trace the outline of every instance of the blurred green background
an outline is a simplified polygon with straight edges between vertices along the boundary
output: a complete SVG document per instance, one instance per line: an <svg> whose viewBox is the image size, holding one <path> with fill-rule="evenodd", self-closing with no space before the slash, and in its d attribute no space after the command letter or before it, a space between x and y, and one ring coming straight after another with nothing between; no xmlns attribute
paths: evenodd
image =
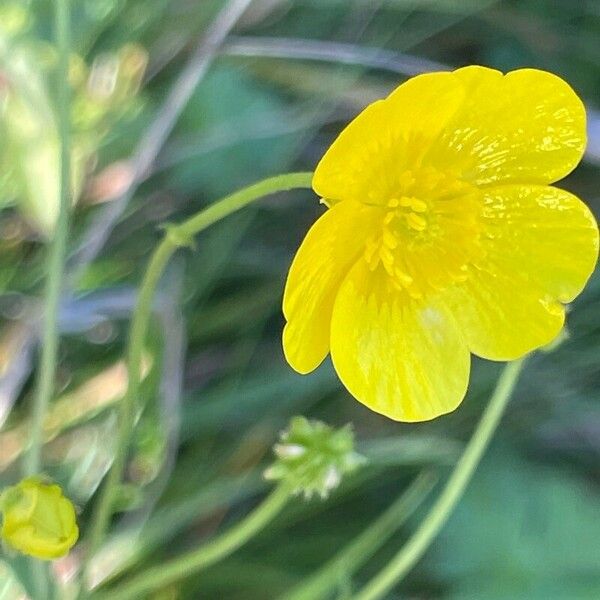
<svg viewBox="0 0 600 600"><path fill-rule="evenodd" d="M254 0L225 37L217 19L235 2L203 0L73 0L74 55L72 68L75 183L79 198L74 212L68 284L61 308L62 341L57 396L48 419L44 470L61 483L81 509L80 524L85 531L91 498L111 462L117 403L126 384L122 356L136 287L164 223L177 222L229 192L268 175L293 170L311 170L333 137L362 107L419 71L477 63L505 70L526 66L548 69L566 78L589 106L589 149L581 166L561 184L600 212L600 112L600 2L596 0ZM296 192L267 200L209 229L193 251L181 251L169 267L160 288L146 359L144 395L120 503L125 511L115 521L99 572L117 582L195 546L247 514L270 486L261 477L279 432L295 414L318 418L336 426L353 423L359 449L370 461L325 502L298 500L247 546L205 572L161 591L156 598L258 600L275 598L321 566L361 532L425 469L444 478L473 429L501 366L475 359L468 397L454 414L420 425L399 425L366 410L342 389L328 363L309 376L296 375L284 362L280 341L283 321L280 306L287 267L305 232L322 210L312 193ZM568 316L569 339L554 354L533 356L492 446L460 506L425 557L389 598L509 599L600 599L600 278L597 273ZM12 483L19 477L19 457L26 444L45 253L56 213L58 152L52 79L56 62L49 1L0 1L0 420L0 484ZM146 147L189 62L206 67L173 130L129 194L121 195L136 174L129 160ZM334 597L346 598L380 569L414 529L430 503L431 497L357 573L341 573ZM6 552L0 568L0 598L17 598L30 585L21 559ZM78 552L53 566L59 580L68 579Z"/></svg>

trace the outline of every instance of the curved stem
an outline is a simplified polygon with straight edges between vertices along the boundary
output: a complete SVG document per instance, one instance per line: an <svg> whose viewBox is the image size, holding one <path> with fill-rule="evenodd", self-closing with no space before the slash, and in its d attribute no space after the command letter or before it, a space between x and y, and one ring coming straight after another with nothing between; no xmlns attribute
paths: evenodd
<svg viewBox="0 0 600 600"><path fill-rule="evenodd" d="M285 485L280 485L252 512L244 519L225 533L204 545L183 555L141 574L120 586L116 590L94 596L99 600L123 600L143 598L151 592L187 577L191 574L206 568L231 554L264 528L283 508L290 497L289 488Z"/></svg>
<svg viewBox="0 0 600 600"><path fill-rule="evenodd" d="M134 422L135 408L140 382L141 359L152 308L152 300L159 280L171 256L179 247L192 244L194 236L216 222L267 195L293 189L311 187L312 173L302 172L286 174L268 178L245 188L222 199L180 224L167 226L165 236L153 253L143 278L130 329L127 354L128 387L121 402L114 461L101 493L93 519L88 554L88 560L95 554L103 540L113 509L115 496L123 474L130 437Z"/></svg>
<svg viewBox="0 0 600 600"><path fill-rule="evenodd" d="M54 387L58 347L58 310L63 278L69 225L71 172L70 165L71 142L70 127L70 92L68 76L70 45L70 27L69 0L55 0L54 6L55 32L59 55L58 70L57 122L60 141L60 168L58 216L49 251L45 289L44 320L41 347L40 367L38 371L29 437L30 445L24 461L24 470L27 475L36 474L40 469L40 459L45 415Z"/></svg>
<svg viewBox="0 0 600 600"><path fill-rule="evenodd" d="M483 455L500 420L523 367L523 359L506 365L499 379L495 390L472 437L457 464L441 494L417 530L405 545L392 559L359 593L354 596L352 600L376 600L382 597L407 574L423 555L431 543L447 521L463 494Z"/></svg>
<svg viewBox="0 0 600 600"><path fill-rule="evenodd" d="M430 472L422 472L383 514L370 524L368 528L331 560L304 581L282 596L281 600L318 600L330 596L335 587L339 584L341 576L350 576L376 552L413 513L432 490L437 481L437 476Z"/></svg>

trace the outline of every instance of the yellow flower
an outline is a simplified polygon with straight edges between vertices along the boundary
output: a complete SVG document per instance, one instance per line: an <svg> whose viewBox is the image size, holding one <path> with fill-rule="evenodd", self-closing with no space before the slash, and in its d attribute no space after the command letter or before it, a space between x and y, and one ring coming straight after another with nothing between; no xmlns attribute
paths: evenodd
<svg viewBox="0 0 600 600"><path fill-rule="evenodd" d="M23 480L16 485L4 490L0 497L0 508L3 518L1 537L11 546L22 553L42 559L53 559L67 554L78 538L78 530L74 508L71 502L63 496L61 488L57 485L42 483L39 479L31 477Z"/></svg>
<svg viewBox="0 0 600 600"><path fill-rule="evenodd" d="M291 266L282 305L287 322L283 337L286 360L300 373L312 372L330 352L334 367L350 393L373 410L400 421L423 421L454 410L467 392L471 353L492 360L513 360L551 341L562 330L566 304L579 295L595 266L598 253L598 228L588 208L572 194L549 185L567 175L580 162L586 143L584 106L571 88L556 75L525 68L505 74L474 65L449 73L431 73L410 79L387 97L370 105L347 126L320 161L312 184L329 208L310 229Z"/></svg>

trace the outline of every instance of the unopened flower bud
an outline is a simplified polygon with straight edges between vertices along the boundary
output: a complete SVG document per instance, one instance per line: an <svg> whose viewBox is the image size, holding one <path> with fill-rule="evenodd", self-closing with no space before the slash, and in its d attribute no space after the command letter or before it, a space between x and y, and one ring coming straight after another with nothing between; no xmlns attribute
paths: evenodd
<svg viewBox="0 0 600 600"><path fill-rule="evenodd" d="M54 559L65 555L77 541L79 533L73 504L63 494L59 485L43 483L39 478L32 477L23 480L16 485L5 489L0 496L0 509L3 519L0 535L13 548L27 555L46 560Z"/></svg>

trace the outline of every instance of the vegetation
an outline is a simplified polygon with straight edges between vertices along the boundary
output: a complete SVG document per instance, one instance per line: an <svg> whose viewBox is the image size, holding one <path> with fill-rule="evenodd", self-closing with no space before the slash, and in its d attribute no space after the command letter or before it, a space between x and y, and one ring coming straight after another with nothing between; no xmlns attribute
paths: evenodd
<svg viewBox="0 0 600 600"><path fill-rule="evenodd" d="M40 436L41 468L77 505L81 544L68 556L41 570L7 549L0 561L0 598L43 597L44 582L52 581L58 598L77 597L77 577L98 505L99 489L117 453L118 407L127 390L127 336L138 290L153 249L180 223L237 189L278 173L310 171L342 126L366 104L417 72L466 64L483 64L506 70L528 65L550 70L568 80L588 105L589 145L583 164L561 184L599 211L600 114L594 110L600 78L598 3L539 0L254 0L84 0L71 2L71 185L76 201L70 216L65 279L58 298L58 366ZM286 365L281 348L281 301L286 273L297 246L322 209L310 189L271 196L209 227L187 247L178 250L160 278L149 321L150 333L137 358L140 367L124 482L114 489L115 516L88 567L97 597L216 598L251 600L278 598L350 598L387 565L427 514L471 435L493 391L502 365L475 359L467 397L457 412L423 424L399 424L373 413L350 398L327 363L310 375L300 376ZM600 598L599 408L600 278L597 273L568 313L568 336L554 352L533 354L491 445L463 499L425 555L387 598L590 599ZM32 404L39 393L36 377L49 246L56 240L60 200L61 98L56 82L60 67L50 0L4 0L0 5L0 317L0 488L15 484L32 465ZM280 487L262 476L274 459L272 447L295 414L317 419L349 435L350 422L359 461L327 499L281 498ZM154 579L166 562L230 535L228 545L218 547L219 558L200 572L194 567L127 597L135 581ZM251 519L255 530L239 529Z"/></svg>

